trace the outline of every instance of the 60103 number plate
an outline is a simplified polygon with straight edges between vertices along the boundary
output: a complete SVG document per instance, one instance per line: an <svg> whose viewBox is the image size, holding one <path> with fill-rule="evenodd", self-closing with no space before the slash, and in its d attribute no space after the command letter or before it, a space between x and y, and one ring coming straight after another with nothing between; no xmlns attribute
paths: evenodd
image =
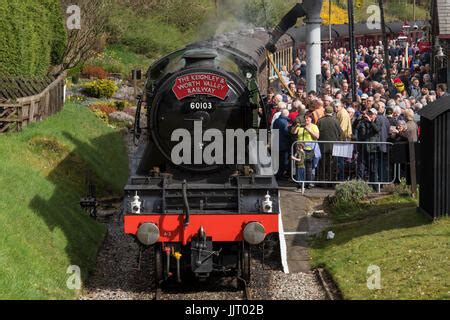
<svg viewBox="0 0 450 320"><path fill-rule="evenodd" d="M211 110L215 107L214 106L211 102L194 102L190 103L190 109L193 110Z"/></svg>

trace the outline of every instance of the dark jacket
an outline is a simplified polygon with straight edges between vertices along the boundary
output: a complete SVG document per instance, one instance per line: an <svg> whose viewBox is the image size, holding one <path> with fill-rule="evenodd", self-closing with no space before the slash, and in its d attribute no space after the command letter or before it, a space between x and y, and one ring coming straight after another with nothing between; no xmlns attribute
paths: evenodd
<svg viewBox="0 0 450 320"><path fill-rule="evenodd" d="M370 142L379 142L380 140L381 122L377 121L372 122L365 119L358 123L357 129L359 141ZM377 144L368 144L365 148L367 152L378 152L379 148Z"/></svg>
<svg viewBox="0 0 450 320"><path fill-rule="evenodd" d="M279 151L289 151L290 149L289 140L290 142L290 137L288 128L289 126L289 120L287 117L281 116L279 118L275 120L273 127L274 130L279 130Z"/></svg>
<svg viewBox="0 0 450 320"><path fill-rule="evenodd" d="M376 121L379 122L381 131L379 133L380 142L387 142L390 132L390 127L391 125L388 118L382 114L379 114ZM384 152L385 154L388 150L387 145L380 145L380 151Z"/></svg>
<svg viewBox="0 0 450 320"><path fill-rule="evenodd" d="M294 82L296 86L300 85L301 84L303 80L303 76L302 75L298 76L295 74L293 74L292 76L291 74L290 81Z"/></svg>
<svg viewBox="0 0 450 320"><path fill-rule="evenodd" d="M332 116L327 115L319 120L318 126L320 133L320 137L319 141L340 141L343 134L342 130L337 120ZM322 153L327 153L331 152L332 148L332 144L321 144L321 149Z"/></svg>

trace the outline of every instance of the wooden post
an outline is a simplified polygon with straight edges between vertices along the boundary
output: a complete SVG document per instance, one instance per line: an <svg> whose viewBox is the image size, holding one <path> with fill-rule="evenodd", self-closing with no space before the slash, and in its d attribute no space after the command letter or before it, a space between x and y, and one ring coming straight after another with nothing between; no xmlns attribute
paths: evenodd
<svg viewBox="0 0 450 320"><path fill-rule="evenodd" d="M36 104L34 99L30 101L29 115L29 119L28 123L30 124L30 123L34 122L35 110L35 108Z"/></svg>
<svg viewBox="0 0 450 320"><path fill-rule="evenodd" d="M280 81L284 88L288 91L289 95L293 98L295 97L295 95L290 89L287 84L285 84L284 80L280 72L274 62L269 52L267 51L266 55L267 55L268 60L274 69Z"/></svg>
<svg viewBox="0 0 450 320"><path fill-rule="evenodd" d="M50 111L50 93L48 90L45 95L45 100L44 111L42 117L44 119L46 118Z"/></svg>

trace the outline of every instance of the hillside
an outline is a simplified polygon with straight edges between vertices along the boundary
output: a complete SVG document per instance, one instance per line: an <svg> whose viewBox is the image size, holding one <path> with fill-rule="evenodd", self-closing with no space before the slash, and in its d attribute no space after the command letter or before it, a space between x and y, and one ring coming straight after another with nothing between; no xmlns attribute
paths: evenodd
<svg viewBox="0 0 450 320"><path fill-rule="evenodd" d="M283 15L287 13L297 1L293 0L219 0L215 1L207 0L169 0L165 1L155 0L146 1L136 0L117 0L110 5L108 28L109 32L107 50L102 54L86 63L100 66L110 73L121 73L128 77L132 68L137 68L146 70L152 61L193 41L208 38L217 34L256 26L273 27L279 22ZM413 9L411 1L403 0L385 2L386 21L413 20ZM347 2L342 0L331 0L331 24L348 23ZM355 22L366 22L370 15L367 11L368 6L378 3L378 0L365 0L363 6L358 6L355 0ZM324 0L322 14L323 24L329 24L329 0ZM427 18L428 10L425 6L416 6L416 18L422 20Z"/></svg>
<svg viewBox="0 0 450 320"><path fill-rule="evenodd" d="M122 135L117 131L107 126L86 108L69 103L62 112L41 123L31 125L21 133L0 136L0 184L1 188L0 201L0 299L71 299L76 297L77 292L67 288L66 283L70 275L66 273L69 266L76 265L81 268L81 275L84 280L95 265L97 251L103 239L105 232L105 227L93 221L79 208L79 199L86 194L85 181L87 169L91 169L103 194L120 194L127 177L127 158Z"/></svg>

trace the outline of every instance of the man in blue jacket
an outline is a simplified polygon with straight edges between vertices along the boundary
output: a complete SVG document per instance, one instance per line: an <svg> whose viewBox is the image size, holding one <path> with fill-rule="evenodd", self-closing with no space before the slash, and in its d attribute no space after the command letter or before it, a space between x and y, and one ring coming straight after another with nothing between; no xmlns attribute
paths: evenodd
<svg viewBox="0 0 450 320"><path fill-rule="evenodd" d="M288 126L289 128L289 111L285 108L278 119L276 119L273 125L273 130L279 130L279 156L280 166L279 170L277 174L277 178L279 179L283 177L285 172L288 171L289 165L289 161L290 147L289 142L290 140Z"/></svg>
<svg viewBox="0 0 450 320"><path fill-rule="evenodd" d="M385 115L385 106L382 102L378 102L374 104L374 108L378 111L378 115L376 120L379 125L380 130L379 135L379 141L382 143L386 143L390 135L390 129L391 125L388 118ZM384 182L389 182L389 159L388 155L389 149L388 145L384 144L380 144L379 147L380 155L379 153L378 168L379 181Z"/></svg>

